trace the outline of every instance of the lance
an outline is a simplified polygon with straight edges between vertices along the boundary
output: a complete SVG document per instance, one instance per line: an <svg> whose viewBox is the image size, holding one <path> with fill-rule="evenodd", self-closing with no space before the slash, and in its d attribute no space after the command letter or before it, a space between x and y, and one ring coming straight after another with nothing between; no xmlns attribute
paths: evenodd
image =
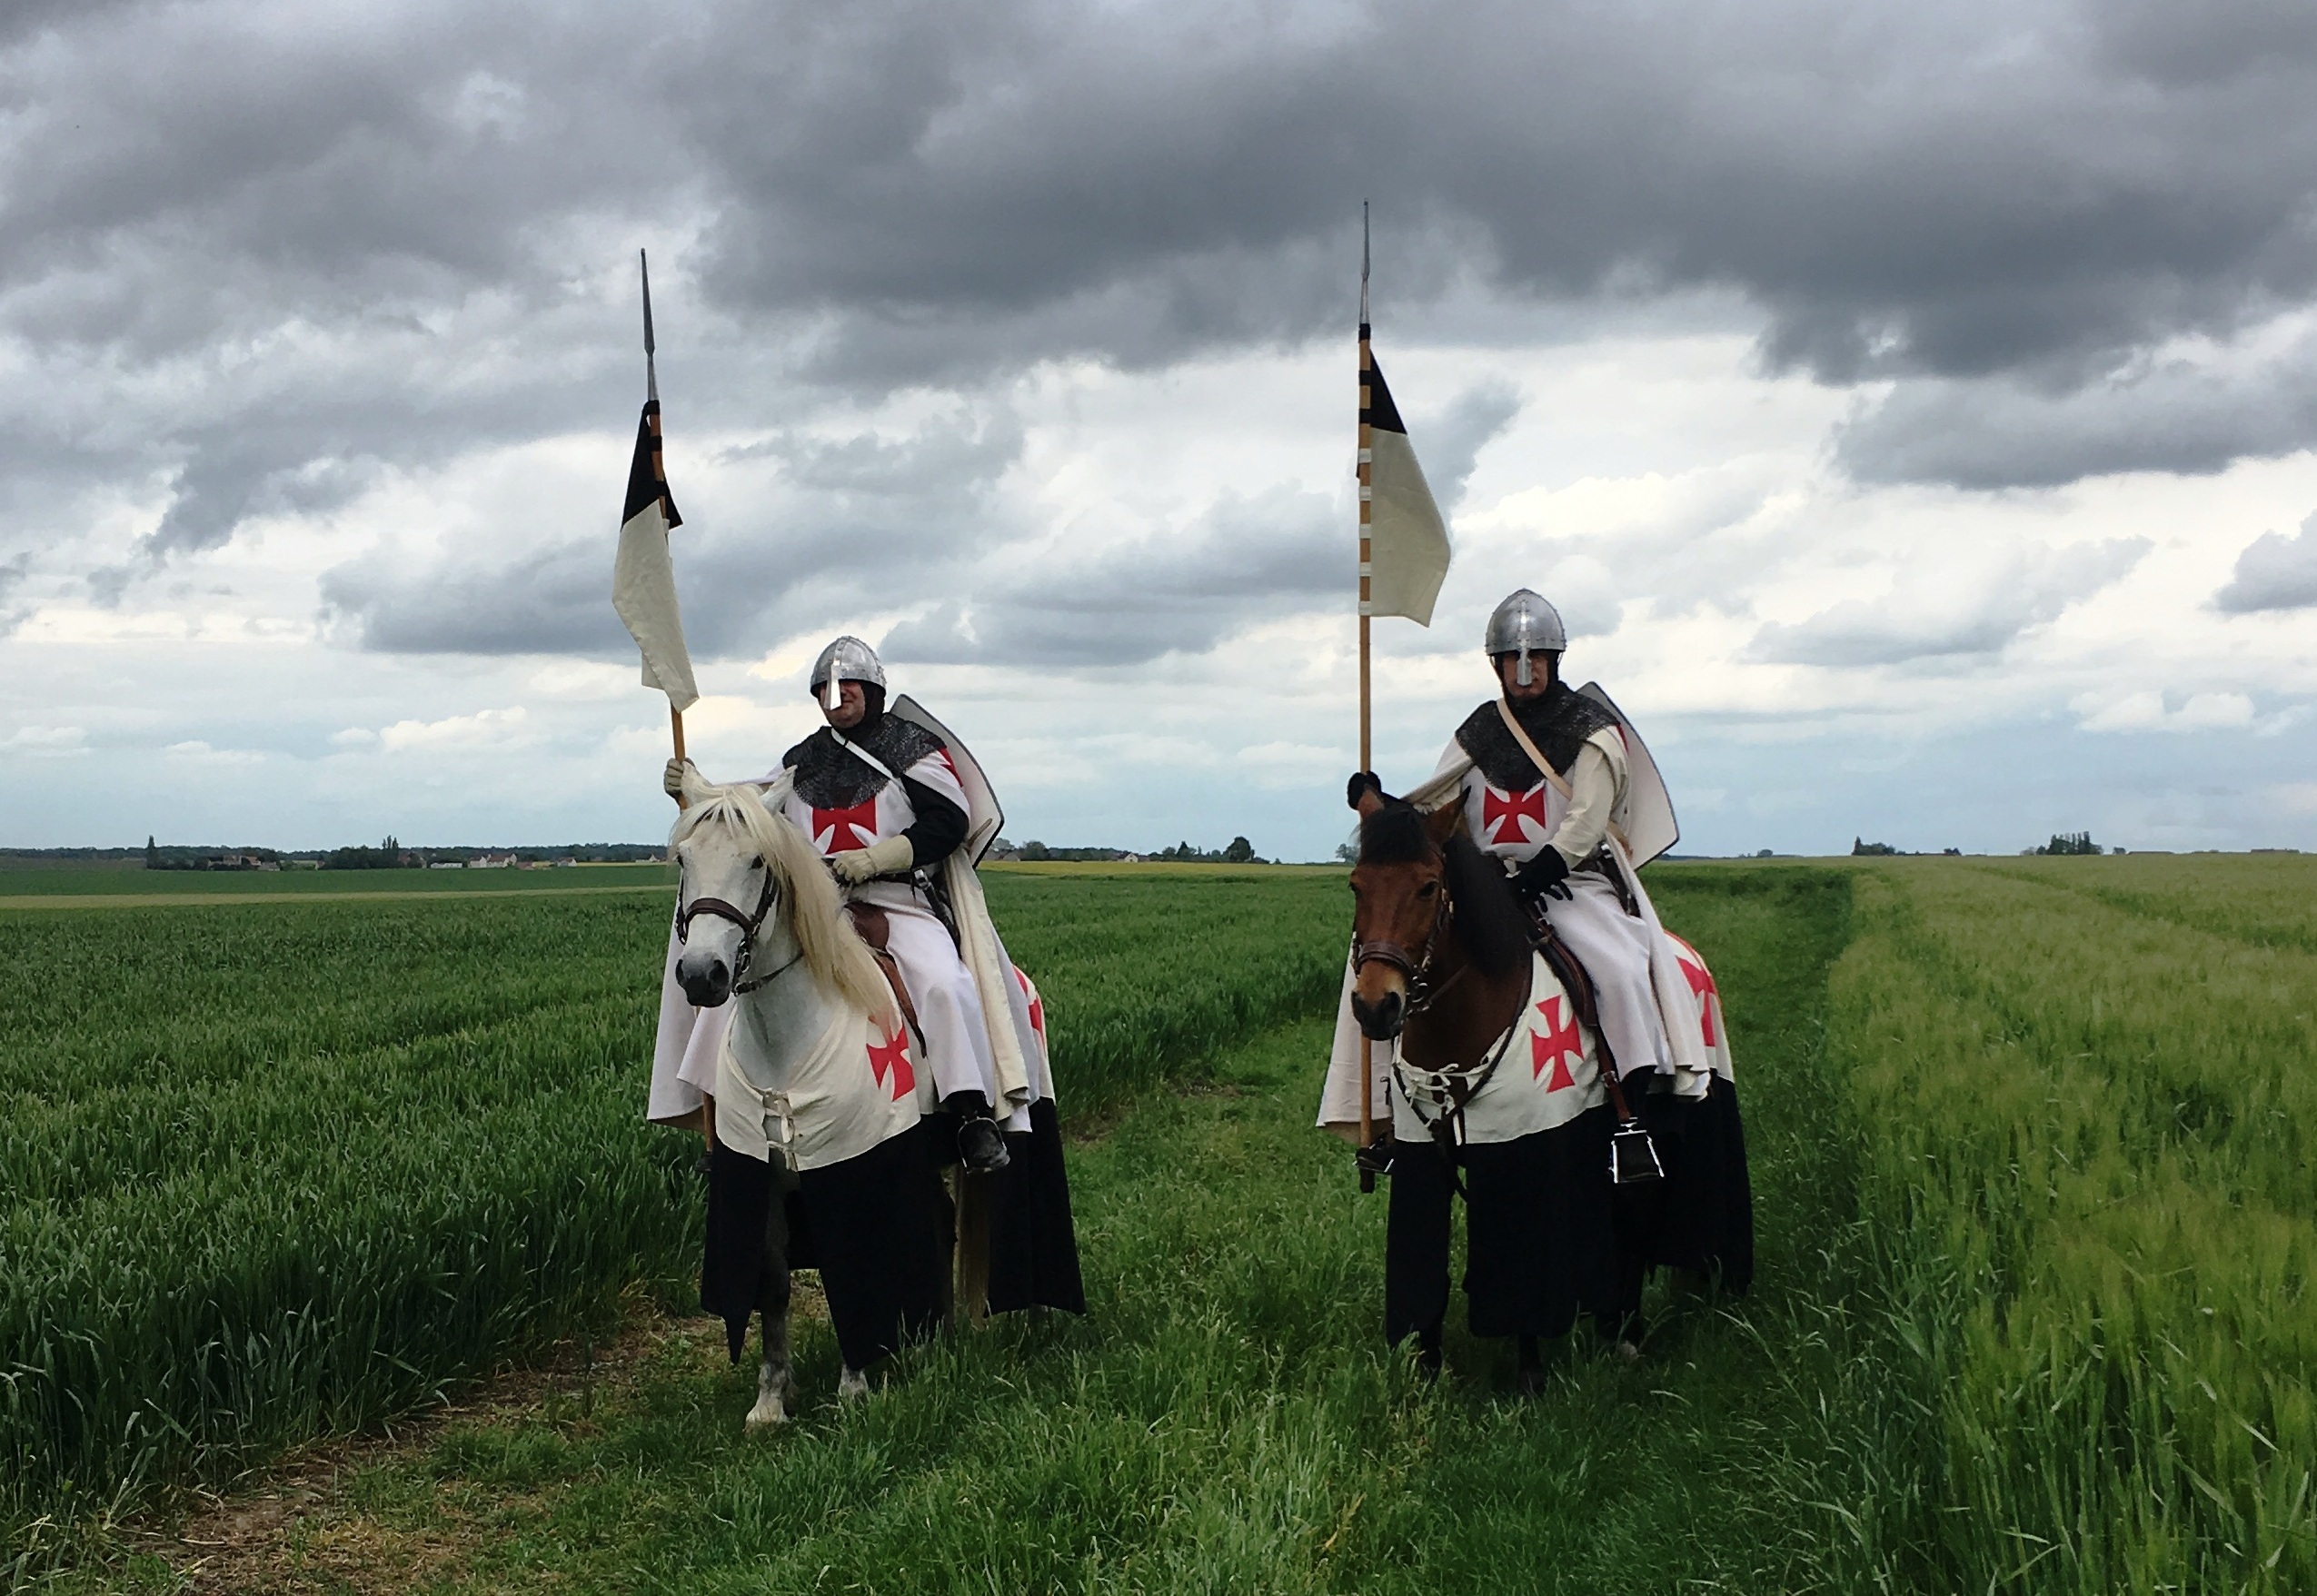
<svg viewBox="0 0 2317 1596"><path fill-rule="evenodd" d="M1373 453L1370 421L1369 206L1364 199L1362 262L1357 335L1360 379L1357 454L1358 538L1357 568L1358 742L1360 771L1372 770L1371 625ZM1362 1027L1360 1043L1359 1145L1363 1152L1371 1145L1373 1131L1373 1043ZM1372 1194L1376 1185L1375 1173L1363 1167L1359 1175L1359 1191Z"/></svg>
<svg viewBox="0 0 2317 1596"><path fill-rule="evenodd" d="M639 255L644 345L647 360L647 399L650 409L652 451L656 461L661 452L661 438L656 372L656 348L649 283L647 251L640 247ZM671 702L670 712L673 755L680 762L687 757L682 712ZM684 807L681 797L678 797L679 808Z"/></svg>

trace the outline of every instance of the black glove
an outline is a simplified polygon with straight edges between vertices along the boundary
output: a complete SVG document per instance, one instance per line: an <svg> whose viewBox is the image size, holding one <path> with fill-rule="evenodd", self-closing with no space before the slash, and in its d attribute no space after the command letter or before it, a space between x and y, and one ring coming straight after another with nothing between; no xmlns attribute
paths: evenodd
<svg viewBox="0 0 2317 1596"><path fill-rule="evenodd" d="M1383 794L1380 779L1373 771L1361 770L1354 773L1349 778L1347 788L1347 806L1357 809L1365 792L1372 789L1381 798Z"/></svg>
<svg viewBox="0 0 2317 1596"><path fill-rule="evenodd" d="M1515 877L1516 886L1524 897L1551 896L1566 900L1571 897L1566 882L1569 872L1567 862L1556 848L1547 845L1519 868Z"/></svg>

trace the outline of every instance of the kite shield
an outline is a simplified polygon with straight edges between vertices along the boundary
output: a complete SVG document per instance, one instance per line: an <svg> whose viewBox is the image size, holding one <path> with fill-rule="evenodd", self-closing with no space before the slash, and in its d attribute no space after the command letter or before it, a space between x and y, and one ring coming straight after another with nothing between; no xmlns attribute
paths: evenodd
<svg viewBox="0 0 2317 1596"><path fill-rule="evenodd" d="M1627 747L1628 774L1627 794L1622 812L1613 818L1621 829L1631 863L1638 868L1672 848L1680 840L1678 825L1666 787L1650 752L1630 721L1596 682L1589 682L1578 690L1616 716Z"/></svg>
<svg viewBox="0 0 2317 1596"><path fill-rule="evenodd" d="M969 802L968 830L963 848L971 865L977 868L1001 831L1004 818L1002 808L983 770L962 741L906 693L890 704L888 712L931 731L943 741Z"/></svg>

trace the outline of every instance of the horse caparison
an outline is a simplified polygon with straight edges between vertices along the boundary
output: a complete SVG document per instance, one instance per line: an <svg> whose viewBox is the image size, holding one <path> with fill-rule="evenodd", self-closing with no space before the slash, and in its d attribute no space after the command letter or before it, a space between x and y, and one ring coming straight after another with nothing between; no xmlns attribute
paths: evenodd
<svg viewBox="0 0 2317 1596"><path fill-rule="evenodd" d="M1498 1051L1532 995L1535 931L1501 866L1470 840L1454 806L1427 813L1372 792L1362 799L1361 845L1353 877L1356 894L1354 1016L1373 1039L1397 1037L1403 1060L1425 1071L1475 1066ZM1386 1330L1393 1341L1413 1333L1427 1368L1438 1367L1447 1300L1448 1198L1475 1150L1458 1145L1451 1133L1445 1144L1398 1145L1392 1159L1393 1188L1387 1230ZM1605 1325L1620 1321L1611 1269L1605 1105L1570 1130L1586 1146L1562 1161L1585 1183L1596 1165L1592 1142L1599 1141L1600 1192L1588 1194L1582 1213L1511 1212L1493 1194L1501 1182L1477 1182L1465 1191L1468 1218L1491 1234L1561 1233L1576 1242L1564 1272L1585 1278L1584 1304ZM1555 1291L1556 1305L1536 1298L1514 1314L1521 1383L1533 1389L1541 1379L1540 1336L1564 1333L1577 1305L1566 1291ZM1405 942L1420 950L1405 962L1367 951ZM1476 1095L1487 1083L1481 1074L1470 1087Z"/></svg>

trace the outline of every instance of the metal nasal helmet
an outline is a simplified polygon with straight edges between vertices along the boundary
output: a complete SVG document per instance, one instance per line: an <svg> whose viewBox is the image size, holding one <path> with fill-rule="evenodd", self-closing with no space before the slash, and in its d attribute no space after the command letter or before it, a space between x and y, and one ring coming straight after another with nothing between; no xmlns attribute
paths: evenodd
<svg viewBox="0 0 2317 1596"><path fill-rule="evenodd" d="M1517 654L1516 686L1532 686L1531 652L1559 653L1566 649L1566 634L1561 619L1553 606L1536 591L1522 588L1506 598L1491 614L1485 635L1485 650L1492 659L1507 654Z"/></svg>
<svg viewBox="0 0 2317 1596"><path fill-rule="evenodd" d="M866 642L850 636L840 636L827 645L817 659L810 680L810 692L833 712L840 699L839 684L846 680L856 680L885 689L886 677L877 655Z"/></svg>

